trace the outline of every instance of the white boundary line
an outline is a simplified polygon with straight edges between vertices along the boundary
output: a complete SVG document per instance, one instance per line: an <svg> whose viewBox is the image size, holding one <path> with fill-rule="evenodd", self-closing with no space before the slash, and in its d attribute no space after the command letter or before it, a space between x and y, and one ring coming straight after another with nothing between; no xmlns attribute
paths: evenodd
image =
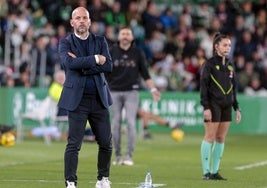
<svg viewBox="0 0 267 188"><path fill-rule="evenodd" d="M260 161L262 162L253 163L246 165L235 167L236 170L243 170L253 168L267 165L267 161Z"/></svg>
<svg viewBox="0 0 267 188"><path fill-rule="evenodd" d="M26 164L23 162L7 162L9 163L4 163L0 164L0 167L10 166L21 165Z"/></svg>

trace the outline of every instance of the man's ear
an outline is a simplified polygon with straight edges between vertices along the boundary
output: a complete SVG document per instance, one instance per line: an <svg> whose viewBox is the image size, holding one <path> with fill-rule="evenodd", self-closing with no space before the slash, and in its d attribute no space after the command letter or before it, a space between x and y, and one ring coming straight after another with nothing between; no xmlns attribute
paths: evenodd
<svg viewBox="0 0 267 188"><path fill-rule="evenodd" d="M71 18L70 23L70 24L73 28L73 22Z"/></svg>
<svg viewBox="0 0 267 188"><path fill-rule="evenodd" d="M216 45L214 47L217 52L218 49L218 44L214 44Z"/></svg>

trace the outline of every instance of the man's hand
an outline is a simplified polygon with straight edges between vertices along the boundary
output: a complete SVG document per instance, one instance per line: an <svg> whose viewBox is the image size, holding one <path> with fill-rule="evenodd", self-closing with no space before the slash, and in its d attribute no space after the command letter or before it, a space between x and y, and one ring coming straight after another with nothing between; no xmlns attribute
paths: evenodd
<svg viewBox="0 0 267 188"><path fill-rule="evenodd" d="M76 58L76 55L70 52L68 52L68 55L72 57L72 58Z"/></svg>
<svg viewBox="0 0 267 188"><path fill-rule="evenodd" d="M151 91L153 98L153 100L158 101L161 99L161 94L157 89L152 91Z"/></svg>
<svg viewBox="0 0 267 188"><path fill-rule="evenodd" d="M99 60L98 65L103 65L106 61L106 57L102 55L97 54Z"/></svg>

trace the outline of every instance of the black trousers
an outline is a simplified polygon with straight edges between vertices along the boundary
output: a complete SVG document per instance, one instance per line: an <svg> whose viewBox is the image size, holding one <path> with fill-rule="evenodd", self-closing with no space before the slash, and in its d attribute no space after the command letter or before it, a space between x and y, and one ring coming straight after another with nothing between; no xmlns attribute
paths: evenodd
<svg viewBox="0 0 267 188"><path fill-rule="evenodd" d="M77 175L76 175L78 163L78 155L81 148L82 143L85 132L85 128L87 120L89 121L91 127L96 139L98 146L98 160L97 164L98 174L97 179L100 180L104 177L109 177L111 156L112 156L112 141L110 119L109 110L103 107L100 100L97 95L84 94L80 104L75 111L68 111L69 125L69 129L68 142L66 146L65 154L64 158L65 166L65 180L73 182L77 182Z"/></svg>

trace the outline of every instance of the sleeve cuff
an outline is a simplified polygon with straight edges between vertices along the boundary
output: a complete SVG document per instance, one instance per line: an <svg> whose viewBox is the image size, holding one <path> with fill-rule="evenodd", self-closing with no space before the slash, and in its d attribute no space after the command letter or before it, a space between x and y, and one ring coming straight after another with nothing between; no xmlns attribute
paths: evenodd
<svg viewBox="0 0 267 188"><path fill-rule="evenodd" d="M97 65L99 65L99 57L96 55L94 55L95 59Z"/></svg>

